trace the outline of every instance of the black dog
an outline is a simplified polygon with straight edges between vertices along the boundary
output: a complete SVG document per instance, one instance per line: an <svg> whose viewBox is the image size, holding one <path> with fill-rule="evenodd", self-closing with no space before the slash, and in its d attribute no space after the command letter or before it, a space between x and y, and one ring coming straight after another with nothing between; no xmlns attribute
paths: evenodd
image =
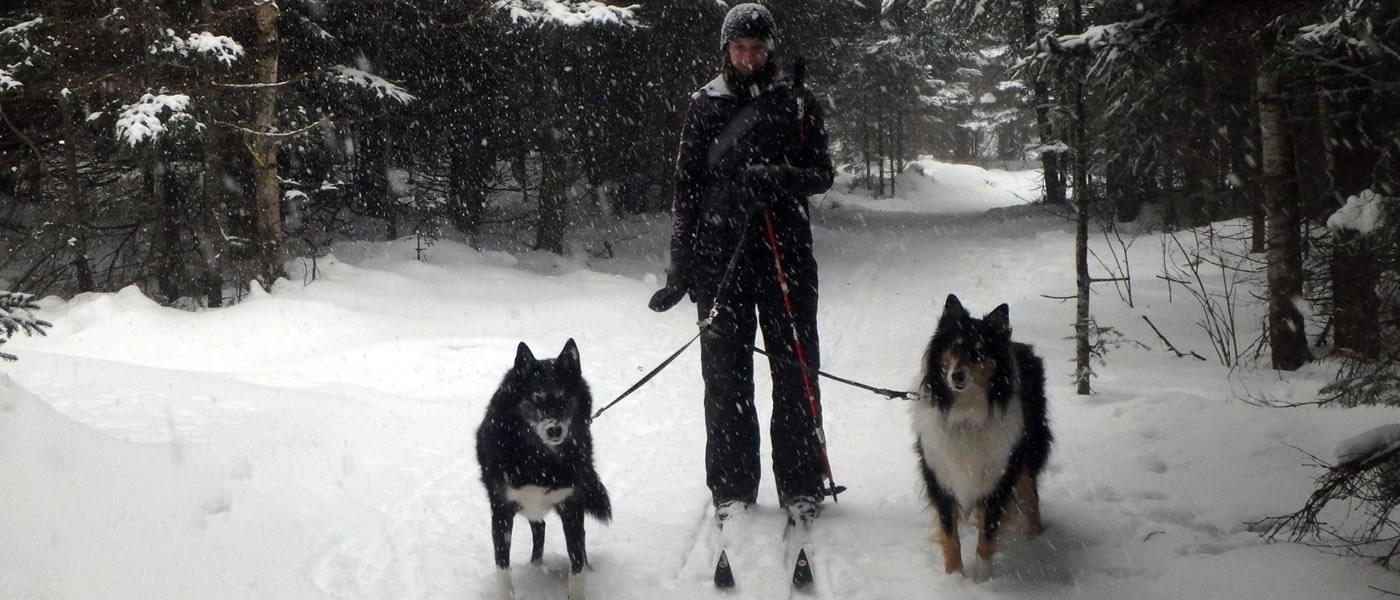
<svg viewBox="0 0 1400 600"><path fill-rule="evenodd" d="M591 437L588 427L592 401L588 387L582 376L578 351L574 340L569 339L557 359L536 360L525 342L519 344L514 364L491 399L477 434L477 456L492 512L492 535L501 599L514 597L509 571L511 538L515 513L522 513L530 523L533 542L531 560L535 564L542 560L545 528L544 515L553 508L560 516L570 562L569 599L584 599L584 568L586 564L584 513L606 523L611 517L610 499L593 466Z"/></svg>
<svg viewBox="0 0 1400 600"><path fill-rule="evenodd" d="M1008 305L1000 305L982 319L973 318L953 294L948 296L943 314L926 351L919 389L922 397L912 413L920 466L929 500L937 513L936 539L942 548L947 573L963 572L957 521L971 510L981 519L973 579L980 581L991 576L991 556L997 551L997 537L1011 499L1018 500L1032 535L1043 531L1039 509L1038 478L1047 461L1052 441L1047 412L1043 362L1028 345L1012 341Z"/></svg>

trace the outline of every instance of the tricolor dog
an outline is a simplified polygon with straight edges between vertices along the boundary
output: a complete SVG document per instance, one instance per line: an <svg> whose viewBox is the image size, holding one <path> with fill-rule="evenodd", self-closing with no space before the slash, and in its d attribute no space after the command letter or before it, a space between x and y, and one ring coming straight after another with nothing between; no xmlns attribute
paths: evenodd
<svg viewBox="0 0 1400 600"><path fill-rule="evenodd" d="M979 582L990 577L992 559L1012 501L1018 502L1030 533L1037 534L1043 530L1039 508L1038 478L1048 459L1052 440L1047 414L1043 362L1028 345L1012 341L1008 305L1002 304L980 319L973 318L954 295L949 295L942 315L926 351L919 382L920 398L912 413L916 450L929 502L936 512L935 538L942 549L947 573L964 572L957 522L970 515L979 528L975 566L968 575Z"/></svg>

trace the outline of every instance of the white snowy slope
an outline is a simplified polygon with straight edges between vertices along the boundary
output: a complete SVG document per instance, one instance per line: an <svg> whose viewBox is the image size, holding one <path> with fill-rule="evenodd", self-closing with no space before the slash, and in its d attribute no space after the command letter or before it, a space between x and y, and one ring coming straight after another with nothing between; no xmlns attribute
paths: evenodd
<svg viewBox="0 0 1400 600"><path fill-rule="evenodd" d="M495 589L487 511L473 452L473 436L486 402L523 339L541 356L554 356L570 336L577 341L596 407L613 398L694 333L695 311L689 302L658 316L644 307L662 272L670 218L652 216L606 230L580 229L572 258L473 250L444 240L415 262L413 242L343 245L320 264L321 278L305 286L301 274L230 308L191 313L159 307L135 289L40 302L52 333L5 344L21 361L0 365L0 598L19 600L222 599L489 599ZM1140 318L1147 314L1179 348L1212 356L1193 300L1158 281L1161 247L1153 236L1133 245L1135 309L1104 286L1094 296L1094 316L1150 349L1126 345L1110 351L1090 397L1075 396L1070 384L1073 305L1043 297L1073 295L1072 242L1068 224L1020 200L1034 196L1035 175L923 162L925 176L905 175L896 200L832 192L814 213L822 283L820 326L824 364L829 371L884 387L908 388L945 296L954 292L976 313L1007 301L1017 338L1034 344L1046 359L1056 445L1040 492L1048 532L1038 538L1011 537L987 584L943 574L918 478L906 404L823 380L831 460L837 482L850 488L816 525L813 553L819 598L1048 598L1114 600L1125 598L1379 598L1400 588L1400 577L1370 564L1296 544L1266 544L1248 523L1301 508L1316 474L1304 452L1324 457L1374 425L1398 421L1394 409L1261 409L1245 399L1308 400L1333 371L1327 364L1285 374L1172 357ZM596 599L711 598L714 538L707 526L698 350L692 349L660 376L593 424L599 470L613 497L614 524L589 524L590 595ZM788 575L770 477L753 521L754 540L736 559L736 599L786 597ZM528 527L516 526L514 560L518 598L564 598L567 560L557 522L551 519L544 568L528 566ZM585 249L606 234L617 257L593 259ZM1258 307L1243 307L1244 340L1257 335ZM964 527L964 551L976 545L970 527ZM766 369L759 368L760 397L767 393Z"/></svg>

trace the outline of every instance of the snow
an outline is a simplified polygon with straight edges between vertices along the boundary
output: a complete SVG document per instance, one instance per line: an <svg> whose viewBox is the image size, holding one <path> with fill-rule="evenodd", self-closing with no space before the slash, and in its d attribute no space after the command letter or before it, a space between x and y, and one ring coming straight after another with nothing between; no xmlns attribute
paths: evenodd
<svg viewBox="0 0 1400 600"><path fill-rule="evenodd" d="M22 50L27 50L31 47L29 41L23 37L25 33L29 33L43 25L46 20L42 17L38 17L27 21L23 21L8 27L0 29L0 39L11 38L15 39Z"/></svg>
<svg viewBox="0 0 1400 600"><path fill-rule="evenodd" d="M245 53L241 44L227 36L217 35L207 32L192 33L184 38L179 37L173 30L166 29L166 38L163 45L153 44L150 49L152 54L167 53L173 53L188 57L191 53L207 55L221 63L230 66Z"/></svg>
<svg viewBox="0 0 1400 600"><path fill-rule="evenodd" d="M594 0L499 0L494 5L495 10L507 12L512 22L532 24L545 23L571 27L590 25L619 26L636 26L638 22L633 11L637 9L639 5L621 6L613 6Z"/></svg>
<svg viewBox="0 0 1400 600"><path fill-rule="evenodd" d="M339 82L355 85L373 91L377 98L388 98L405 105L417 99L401 87L387 80L363 70L343 65L336 65L331 69L334 73L333 77Z"/></svg>
<svg viewBox="0 0 1400 600"><path fill-rule="evenodd" d="M857 207L867 211L915 214L971 215L994 209L1027 204L1039 196L1039 187L1044 184L1038 172L987 170L975 166L948 164L926 159L909 162L904 172L895 178L896 197L874 198L867 192L848 191L855 178L843 173L833 189L820 202L829 205Z"/></svg>
<svg viewBox="0 0 1400 600"><path fill-rule="evenodd" d="M15 79L4 69L0 67L0 92L14 91L23 86L23 83Z"/></svg>
<svg viewBox="0 0 1400 600"><path fill-rule="evenodd" d="M1400 443L1400 424L1390 424L1374 428L1354 437L1346 439L1338 445L1335 454L1339 465L1362 459Z"/></svg>
<svg viewBox="0 0 1400 600"><path fill-rule="evenodd" d="M151 94L147 93L136 103L123 107L116 124L117 137L133 147L144 141L154 139L167 131L169 123L189 116L185 113L189 105L189 96L182 94ZM164 123L160 120L159 115L167 110L171 113Z"/></svg>
<svg viewBox="0 0 1400 600"><path fill-rule="evenodd" d="M289 262L292 277L231 307L191 313L160 306L135 289L41 300L37 316L54 324L47 337L17 337L4 346L21 360L0 366L0 594L6 600L490 598L496 588L486 501L474 460L473 431L521 339L541 354L555 355L569 337L577 339L596 408L606 403L693 335L696 314L690 302L661 315L644 308L662 275L670 218L644 215L622 223L579 213L572 256L482 249L442 239L415 262L415 241L342 244L318 263L320 278L305 285L302 261ZM1041 485L1044 535L1008 537L989 583L944 574L917 471L908 404L822 380L827 435L836 481L851 488L826 509L814 533L815 598L886 599L1379 598L1400 588L1400 576L1359 560L1292 543L1266 543L1250 523L1301 509L1319 472L1310 462L1379 422L1395 422L1394 408L1262 408L1246 398L1307 402L1335 371L1324 364L1289 373L1222 367L1128 344L1110 351L1088 398L1072 393L1072 304L1046 298L1072 291L1073 225L1023 201L1033 196L1037 175L919 161L925 176L906 171L898 199L835 191L814 201L813 221L822 273L821 337L826 370L896 390L911 383L945 295L954 291L974 313L1008 301L1017 338L1033 344L1046 359L1055 448ZM708 507L698 352L694 349L592 425L599 472L613 495L614 523L589 523L590 596L611 599L712 599L713 539L700 524ZM1198 306L1156 279L1157 244L1135 244L1136 309L1103 292L1094 296L1096 321L1156 348L1145 314L1182 350L1206 350ZM775 494L765 474L752 545L736 552L737 599L787 597ZM564 598L568 565L557 521L551 517L543 567L527 566L529 528L514 528L515 588L519 598ZM1250 306L1238 315L1247 339L1257 334L1264 308ZM583 248L610 239L616 258L595 259ZM976 540L964 525L963 549L968 562ZM766 369L758 368L758 390L766 396Z"/></svg>
<svg viewBox="0 0 1400 600"><path fill-rule="evenodd" d="M1332 229L1340 231L1349 230L1363 234L1367 234L1382 228L1385 223L1385 212L1388 205L1395 199L1380 195L1371 190L1364 190L1359 194L1348 198L1345 205L1340 208L1327 219L1327 226Z"/></svg>

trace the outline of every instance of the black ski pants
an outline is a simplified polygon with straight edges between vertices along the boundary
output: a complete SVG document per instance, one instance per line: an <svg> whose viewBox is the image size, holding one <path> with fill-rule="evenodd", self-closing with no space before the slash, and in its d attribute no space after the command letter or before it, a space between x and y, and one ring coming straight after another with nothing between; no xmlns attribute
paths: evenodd
<svg viewBox="0 0 1400 600"><path fill-rule="evenodd" d="M700 340L707 436L706 453L707 482L715 504L730 500L755 501L760 480L760 425L755 406L753 372L755 357L750 348L758 329L763 333L763 346L772 356L769 361L773 389L770 434L773 467L780 505L802 495L819 502L823 493L823 462L816 426L809 412L808 393L802 370L795 365L794 332L801 341L807 365L814 370L820 365L817 329L817 273L815 261L809 254L783 253L784 267L793 314L787 312L771 252L762 236L753 236L727 285L722 292L714 320ZM708 318L720 274L712 272L695 291L700 320ZM820 415L817 376L813 373L807 378Z"/></svg>

